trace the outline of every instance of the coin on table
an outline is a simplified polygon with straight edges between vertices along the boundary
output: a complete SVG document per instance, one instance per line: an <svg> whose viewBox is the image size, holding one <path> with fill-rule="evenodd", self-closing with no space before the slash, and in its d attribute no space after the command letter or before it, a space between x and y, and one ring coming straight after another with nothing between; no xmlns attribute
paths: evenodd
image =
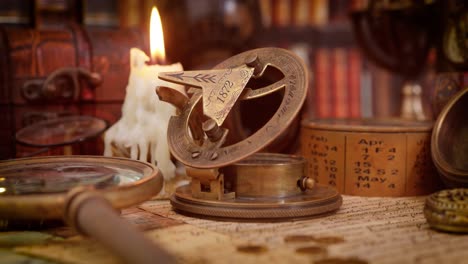
<svg viewBox="0 0 468 264"><path fill-rule="evenodd" d="M431 195L427 198L425 205L424 213L429 225L433 228L443 231L462 233L468 233L468 188L459 188L457 189L442 190Z"/></svg>

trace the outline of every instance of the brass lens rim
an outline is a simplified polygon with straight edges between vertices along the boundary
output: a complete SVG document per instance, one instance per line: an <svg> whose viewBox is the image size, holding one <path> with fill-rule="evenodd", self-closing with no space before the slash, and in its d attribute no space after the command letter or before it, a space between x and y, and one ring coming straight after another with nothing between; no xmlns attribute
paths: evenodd
<svg viewBox="0 0 468 264"><path fill-rule="evenodd" d="M145 162L124 158L96 156L80 156L59 156L37 157L0 161L0 170L13 166L27 166L33 164L64 163L77 162L79 163L101 165L113 165L141 171L142 175L141 179L130 182L96 190L117 209L125 208L145 201L155 195L161 190L163 183L162 175L154 165ZM65 207L67 192L58 193L15 195L4 195L0 196L0 219L58 219L62 218Z"/></svg>
<svg viewBox="0 0 468 264"><path fill-rule="evenodd" d="M447 104L443 109L439 115L434 125L431 142L431 153L433 161L436 167L446 180L460 182L462 182L466 185L468 185L468 171L459 169L451 165L443 156L439 147L439 141L443 135L441 135L442 127L451 125L447 123L448 117L454 107L464 96L468 96L468 87L455 95L451 98ZM458 121L463 122L462 119Z"/></svg>

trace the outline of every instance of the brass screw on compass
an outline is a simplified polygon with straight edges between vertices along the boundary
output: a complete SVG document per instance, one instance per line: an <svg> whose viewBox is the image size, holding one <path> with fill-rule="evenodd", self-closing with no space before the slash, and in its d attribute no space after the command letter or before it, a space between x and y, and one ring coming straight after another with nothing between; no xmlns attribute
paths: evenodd
<svg viewBox="0 0 468 264"><path fill-rule="evenodd" d="M222 137L223 133L223 132L213 119L209 119L202 124L202 128L203 130L206 134L210 141L215 142L219 140Z"/></svg>
<svg viewBox="0 0 468 264"><path fill-rule="evenodd" d="M209 119L202 124L202 128L205 133L210 141L212 142L216 142L220 140L223 134L223 132L213 119ZM218 154L219 153L215 152L210 156L210 160L214 160L218 158Z"/></svg>
<svg viewBox="0 0 468 264"><path fill-rule="evenodd" d="M304 191L308 189L311 190L314 188L315 184L315 180L311 178L304 176L298 181L298 184L301 190Z"/></svg>
<svg viewBox="0 0 468 264"><path fill-rule="evenodd" d="M250 67L253 67L254 69L254 70L253 74L256 75L260 74L262 69L262 65L261 65L257 55L255 54L251 54L247 56L245 60L245 64Z"/></svg>

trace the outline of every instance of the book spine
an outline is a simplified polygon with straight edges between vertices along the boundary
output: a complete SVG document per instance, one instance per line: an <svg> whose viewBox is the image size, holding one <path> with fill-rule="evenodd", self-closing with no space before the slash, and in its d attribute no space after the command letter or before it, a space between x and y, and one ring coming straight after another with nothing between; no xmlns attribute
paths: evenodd
<svg viewBox="0 0 468 264"><path fill-rule="evenodd" d="M356 11L363 10L367 8L369 3L369 0L351 0L350 6L350 10L352 11Z"/></svg>
<svg viewBox="0 0 468 264"><path fill-rule="evenodd" d="M309 5L310 11L309 24L312 26L319 26L323 25L327 23L329 19L329 5L328 0L310 0L310 4Z"/></svg>
<svg viewBox="0 0 468 264"><path fill-rule="evenodd" d="M276 27L286 27L291 25L291 4L290 0L273 0L272 10L273 12L273 25Z"/></svg>
<svg viewBox="0 0 468 264"><path fill-rule="evenodd" d="M309 15L310 7L309 9L310 1L308 0L292 0L292 15L293 25L297 27L306 27L309 23Z"/></svg>
<svg viewBox="0 0 468 264"><path fill-rule="evenodd" d="M126 0L124 1L119 1L118 4L119 20L119 25L122 27L139 27L143 24L142 23L141 19L147 16L149 16L149 14L145 14L142 12L142 1L138 0Z"/></svg>
<svg viewBox="0 0 468 264"><path fill-rule="evenodd" d="M268 28L272 26L272 13L273 15L272 6L272 0L259 0L259 5L261 17L262 24L264 28Z"/></svg>
<svg viewBox="0 0 468 264"><path fill-rule="evenodd" d="M84 8L83 22L87 26L115 27L120 26L119 15L119 4L117 1L107 0L101 0L99 1L86 1Z"/></svg>
<svg viewBox="0 0 468 264"><path fill-rule="evenodd" d="M332 68L331 72L332 72L331 84L332 88L333 106L333 116L337 118L344 118L348 117L349 113L349 107L348 84L347 81L348 77L347 70L347 50L343 48L334 48L332 56Z"/></svg>
<svg viewBox="0 0 468 264"><path fill-rule="evenodd" d="M378 118L383 117L389 117L392 115L391 106L391 94L392 82L391 76L389 72L374 65L371 66L372 76L373 103L373 109L374 111L373 116Z"/></svg>
<svg viewBox="0 0 468 264"><path fill-rule="evenodd" d="M316 103L316 114L318 118L322 118L331 117L332 112L331 109L331 95L330 86L331 88L330 79L330 51L325 48L318 48L315 53L314 62L315 60L314 67L314 83Z"/></svg>
<svg viewBox="0 0 468 264"><path fill-rule="evenodd" d="M348 81L349 109L348 113L350 118L361 118L361 79L362 65L361 56L358 50L354 48L350 48L348 54Z"/></svg>
<svg viewBox="0 0 468 264"><path fill-rule="evenodd" d="M347 17L348 11L350 7L349 5L351 4L349 0L329 0L328 2L329 8L328 13L329 11L329 17L328 19L330 23L342 23L347 21L348 19Z"/></svg>
<svg viewBox="0 0 468 264"><path fill-rule="evenodd" d="M373 99L372 80L372 76L368 66L369 62L367 60L363 60L362 62L361 75L360 79L361 79L360 89L361 115L362 118L371 118L373 115Z"/></svg>
<svg viewBox="0 0 468 264"><path fill-rule="evenodd" d="M28 1L8 0L2 0L0 7L0 24L29 25L33 23L32 15L34 11L32 6Z"/></svg>

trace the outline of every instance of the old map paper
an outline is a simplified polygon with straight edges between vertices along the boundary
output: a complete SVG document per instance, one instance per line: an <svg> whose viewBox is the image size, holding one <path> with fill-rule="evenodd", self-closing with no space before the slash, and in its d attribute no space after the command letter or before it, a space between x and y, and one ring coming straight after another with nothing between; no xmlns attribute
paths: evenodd
<svg viewBox="0 0 468 264"><path fill-rule="evenodd" d="M271 223L240 223L206 220L184 216L174 212L168 201L149 201L122 215L143 230L160 245L174 254L181 263L360 263L468 263L468 235L460 235L437 232L429 228L422 212L425 197L389 198L371 198L344 196L342 208L334 214L306 220ZM15 251L69 263L117 263L116 259L95 242L79 238L71 238L61 242L42 245L17 247Z"/></svg>

